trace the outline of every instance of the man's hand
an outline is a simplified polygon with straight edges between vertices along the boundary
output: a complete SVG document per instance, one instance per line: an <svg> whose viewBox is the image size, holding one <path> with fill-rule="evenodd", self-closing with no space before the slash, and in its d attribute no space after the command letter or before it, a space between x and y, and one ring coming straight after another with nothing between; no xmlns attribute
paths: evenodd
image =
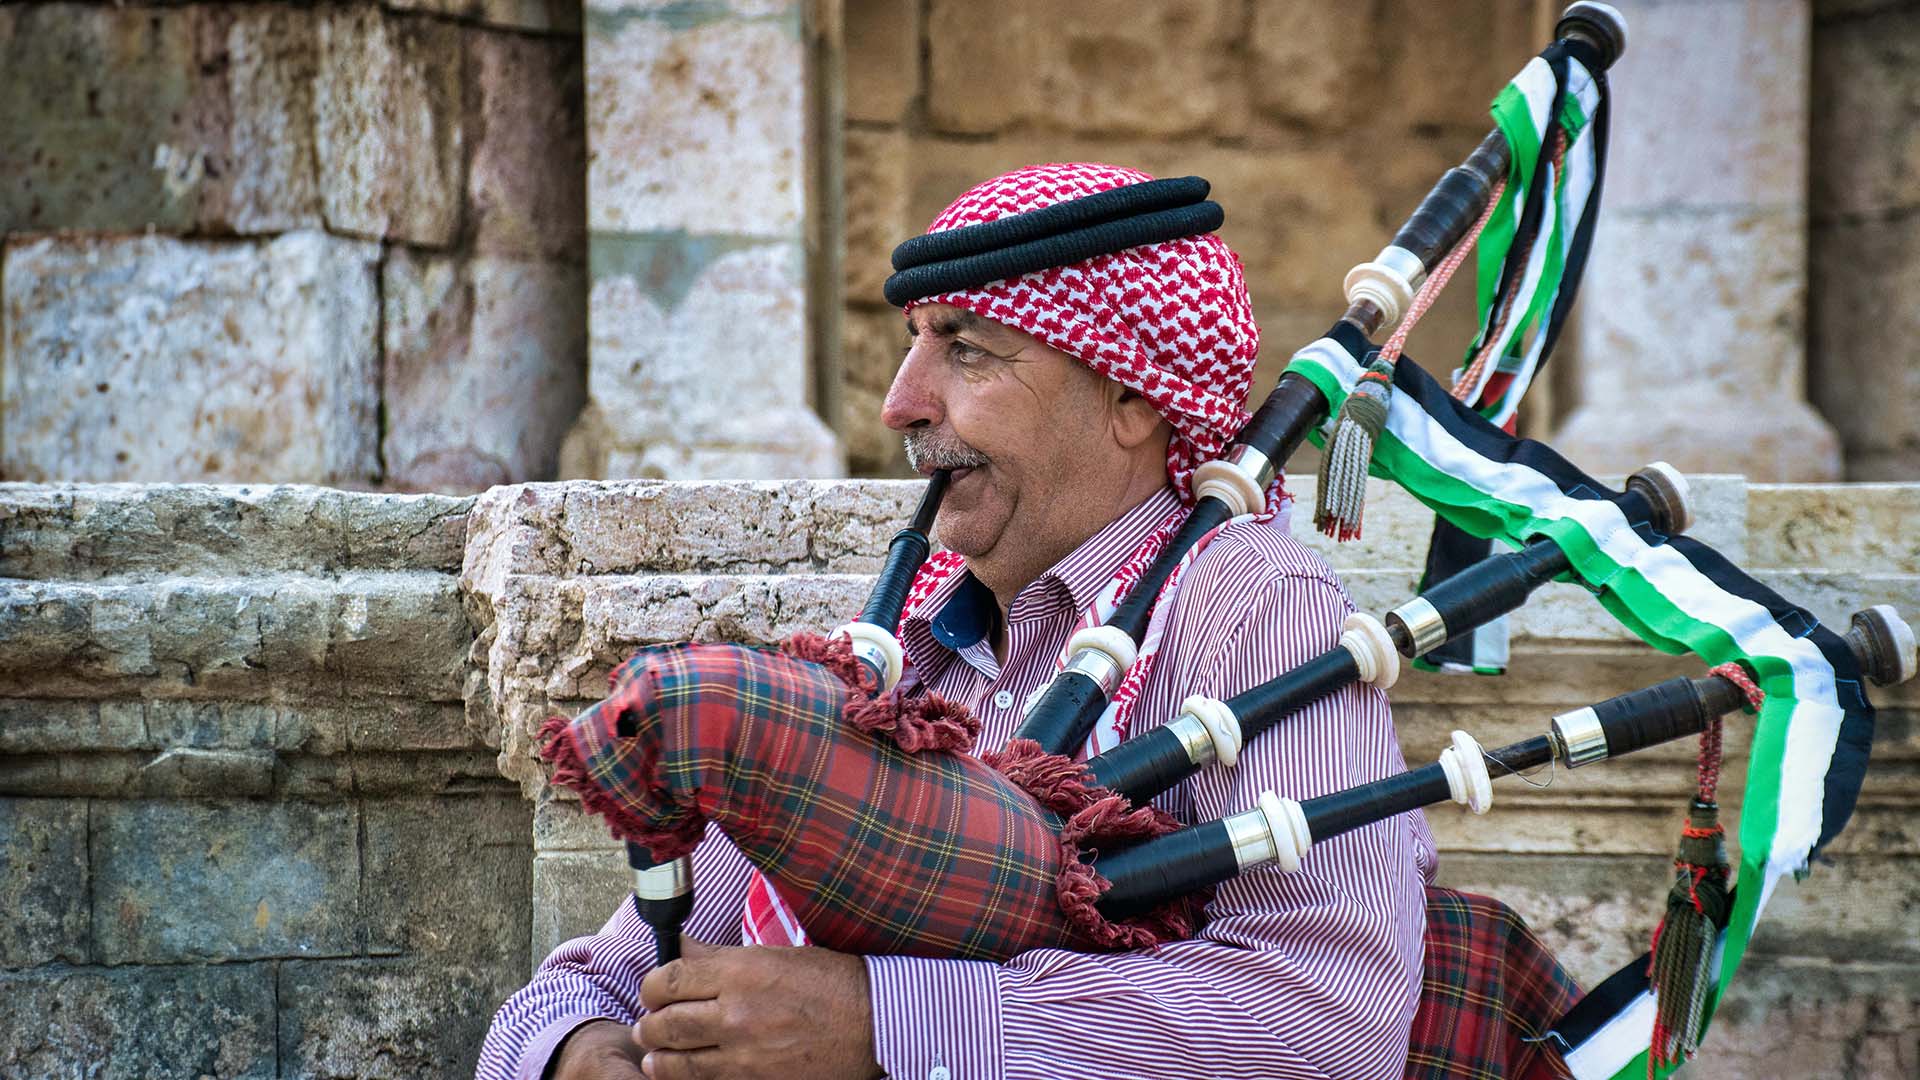
<svg viewBox="0 0 1920 1080"><path fill-rule="evenodd" d="M861 958L820 948L713 947L687 939L680 959L651 972L641 985L642 1002L649 1010L634 1030L645 1055L642 1072L653 1080L707 1080L720 1077L791 1079L820 1077L862 1080L881 1075L873 1050L869 984Z"/></svg>
<svg viewBox="0 0 1920 1080"><path fill-rule="evenodd" d="M567 1036L551 1074L551 1080L642 1080L641 1062L644 1051L636 1042L634 1029L612 1020L596 1020L583 1025Z"/></svg>

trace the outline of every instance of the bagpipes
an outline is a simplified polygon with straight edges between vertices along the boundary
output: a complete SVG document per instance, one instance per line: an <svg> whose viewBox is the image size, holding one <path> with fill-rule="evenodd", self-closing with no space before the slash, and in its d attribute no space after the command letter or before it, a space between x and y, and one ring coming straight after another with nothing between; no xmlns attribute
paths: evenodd
<svg viewBox="0 0 1920 1080"><path fill-rule="evenodd" d="M1313 842L1448 799L1485 812L1493 778L1551 762L1571 768L1704 731L1742 704L1758 708L1751 775L1773 777L1770 803L1757 807L1750 779L1735 889L1704 775L1682 849L1682 873L1653 957L1621 971L1553 1027L1577 1075L1666 1067L1693 1051L1775 879L1803 867L1850 815L1873 734L1862 678L1884 685L1913 675L1913 632L1888 608L1867 609L1842 637L1687 536L1685 483L1669 469L1652 465L1612 492L1539 443L1515 438L1397 356L1405 329L1499 206L1516 208L1516 248L1563 242L1563 261L1592 229L1590 213L1562 231L1542 224L1555 169L1542 155L1566 142L1570 117L1602 138L1604 110L1574 119L1562 105L1574 83L1592 88L1624 47L1624 23L1605 4L1575 3L1540 61L1550 96L1526 168L1518 168L1512 129L1496 130L1438 183L1382 253L1347 277L1348 310L1328 336L1302 350L1223 456L1196 471L1194 509L1106 624L1075 635L1068 660L1002 752L968 756L976 726L962 709L899 692L903 655L894 634L946 481L936 473L910 527L899 533L862 616L827 639L797 638L781 653L719 644L648 649L616 670L610 697L570 723L557 719L543 733L556 776L627 841L639 912L655 929L661 963L673 957L691 896L685 857L712 822L767 877L817 944L860 953L1003 959L1033 948L1134 949L1191 935L1206 887L1258 866L1294 869ZM1456 528L1517 547L1440 581L1381 620L1354 615L1328 652L1274 681L1222 701L1190 697L1172 721L1082 763L1069 760L1134 662L1160 588L1202 536L1260 507L1280 466L1307 437L1327 439L1322 518L1332 532L1358 528L1357 492L1368 471L1394 479ZM1461 732L1433 766L1299 803L1268 792L1247 812L1187 829L1144 803L1208 764L1231 768L1242 745L1312 702L1354 682L1391 686L1400 664L1520 606L1540 583L1577 580L1649 644L1707 660L1712 677L1663 683L1554 718L1545 734L1489 753ZM898 303L1219 226L1203 180L1143 184L902 244L887 296ZM1538 363L1571 300L1570 284L1531 303L1543 318L1521 366ZM1400 326L1383 350L1369 339Z"/></svg>

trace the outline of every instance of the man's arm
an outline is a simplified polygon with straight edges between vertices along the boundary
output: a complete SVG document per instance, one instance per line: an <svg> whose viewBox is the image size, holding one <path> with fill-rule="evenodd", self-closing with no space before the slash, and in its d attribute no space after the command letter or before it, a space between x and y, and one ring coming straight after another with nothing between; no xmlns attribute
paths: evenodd
<svg viewBox="0 0 1920 1080"><path fill-rule="evenodd" d="M581 1026L598 1018L631 1026L642 1013L640 983L655 964L652 930L636 915L631 899L625 899L598 933L563 943L542 962L529 984L507 1000L495 1014L480 1055L476 1080L539 1080L556 1050ZM742 904L751 867L718 829L711 829L694 854L695 904L684 933L703 941L724 944L739 943Z"/></svg>
<svg viewBox="0 0 1920 1080"><path fill-rule="evenodd" d="M881 957L868 958L877 1058L897 1078L1140 1076L1398 1077L1418 989L1424 916L1424 878L1431 863L1431 840L1420 815L1409 815L1315 845L1299 875L1260 870L1221 885L1200 938L1147 953L1087 956L1047 950L1025 954L1005 964ZM1247 561L1228 557L1184 586L1162 661L1190 690L1223 698L1273 677L1331 645L1350 606L1329 577L1293 574L1251 590L1233 580ZM1367 688L1350 688L1300 713L1245 748L1235 769L1209 768L1161 801L1185 821L1204 821L1250 807L1264 788L1304 799L1402 769L1384 695ZM1237 625L1225 634L1201 620L1230 610Z"/></svg>

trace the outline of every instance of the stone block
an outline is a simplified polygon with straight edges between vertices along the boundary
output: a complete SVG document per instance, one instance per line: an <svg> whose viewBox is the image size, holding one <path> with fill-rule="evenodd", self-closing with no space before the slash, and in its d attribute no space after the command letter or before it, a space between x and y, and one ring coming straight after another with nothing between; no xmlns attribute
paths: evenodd
<svg viewBox="0 0 1920 1080"><path fill-rule="evenodd" d="M610 443L597 475L687 479L837 475L842 469L837 442L806 404L808 381L803 254L798 243L711 242L698 236L673 235L656 237L595 237L591 268L589 393ZM715 378L716 363L728 365L729 377Z"/></svg>
<svg viewBox="0 0 1920 1080"><path fill-rule="evenodd" d="M391 254L383 271L385 417L383 450L389 486L462 492L553 475L561 441L585 399L586 291L584 269L563 264L484 256L467 259L399 252Z"/></svg>
<svg viewBox="0 0 1920 1080"><path fill-rule="evenodd" d="M1914 1075L1920 1068L1920 1045L1914 1034L1920 1019L1920 969L1911 963L1882 963L1875 957L1851 956L1771 963L1753 960L1719 1006L1698 1060L1687 1067L1687 1076L1715 1080L1788 1075L1889 1078Z"/></svg>
<svg viewBox="0 0 1920 1080"><path fill-rule="evenodd" d="M577 799L564 789L554 788L535 803L533 815L533 847L537 857L558 852L602 853L621 849L621 843L611 835L605 820L586 812Z"/></svg>
<svg viewBox="0 0 1920 1080"><path fill-rule="evenodd" d="M432 247L447 247L455 241L460 224L466 133L464 125L462 29L445 21L390 15L372 7L353 7L327 12L317 24L318 72L314 84L314 130L325 217L329 230Z"/></svg>
<svg viewBox="0 0 1920 1080"><path fill-rule="evenodd" d="M0 701L0 754L24 754L82 750L132 749L151 745L145 730L143 703L136 701L57 701L13 699Z"/></svg>
<svg viewBox="0 0 1920 1080"><path fill-rule="evenodd" d="M467 208L476 252L585 262L585 132L582 47L578 38L535 38L522 35L473 32L466 39L472 149L467 180Z"/></svg>
<svg viewBox="0 0 1920 1080"><path fill-rule="evenodd" d="M351 806L296 803L133 801L96 802L91 820L93 860L92 927L97 959L110 964L346 955L358 952L363 931L356 814Z"/></svg>
<svg viewBox="0 0 1920 1080"><path fill-rule="evenodd" d="M928 12L927 110L929 122L939 131L982 135L1025 124L1058 130L1160 136L1202 133L1230 136L1245 127L1245 90L1233 55L1242 20L1238 7L1204 0L1181 0L1145 8L1115 0L969 3L935 0Z"/></svg>
<svg viewBox="0 0 1920 1080"><path fill-rule="evenodd" d="M193 485L41 485L0 484L0 574L10 577L55 580L143 579L158 576L257 576L297 570L458 570L465 539L465 515L472 500L430 495L379 495L288 485L261 487Z"/></svg>
<svg viewBox="0 0 1920 1080"><path fill-rule="evenodd" d="M806 564L810 553L808 503L811 487L793 483L682 484L650 482L570 485L565 491L562 537L573 560L566 570L578 574L780 569Z"/></svg>
<svg viewBox="0 0 1920 1080"><path fill-rule="evenodd" d="M879 572L892 536L907 525L927 486L923 479L894 482L880 481L858 484L815 484L811 509L811 554L820 571L841 574L871 575Z"/></svg>
<svg viewBox="0 0 1920 1080"><path fill-rule="evenodd" d="M274 479L362 483L377 476L378 343L377 246L302 231L261 243L232 244L150 237L15 237L0 254L0 321L4 322L5 387L0 399L8 432L0 464L9 477L33 480Z"/></svg>
<svg viewBox="0 0 1920 1080"><path fill-rule="evenodd" d="M589 23L586 46L588 228L594 231L639 232L679 231L778 239L797 239L806 214L806 58L797 6L790 13L753 21L719 19L678 26L668 18L621 18Z"/></svg>
<svg viewBox="0 0 1920 1080"><path fill-rule="evenodd" d="M1846 19L1818 26L1813 36L1811 114L1808 151L1815 165L1811 175L1811 204L1816 220L1920 207L1920 123L1915 120L1920 100L1920 13L1909 5L1898 5L1871 18ZM1818 284L1824 279L1817 269L1812 279Z"/></svg>
<svg viewBox="0 0 1920 1080"><path fill-rule="evenodd" d="M845 108L848 121L894 124L902 120L911 104L921 93L919 6L885 0L850 0L843 8L845 44Z"/></svg>
<svg viewBox="0 0 1920 1080"><path fill-rule="evenodd" d="M1910 480L1920 475L1920 415L1912 406L1920 397L1920 366L1911 362L1910 342L1920 330L1920 312L1908 301L1920 287L1920 217L1906 216L1888 220L1832 222L1816 225L1812 233L1808 395L1836 424L1843 442L1848 480ZM1920 175L1919 155L1913 170Z"/></svg>
<svg viewBox="0 0 1920 1080"><path fill-rule="evenodd" d="M633 879L622 850L615 849L592 853L576 852L537 855L533 864L531 964L536 964L562 942L600 930L630 891Z"/></svg>
<svg viewBox="0 0 1920 1080"><path fill-rule="evenodd" d="M882 286L892 271L890 255L895 245L922 230L926 222L910 218L909 179L912 150L907 136L898 130L876 131L855 129L847 130L844 144L845 212L843 283L846 297L855 304L883 303ZM898 314L893 312L896 331L899 326Z"/></svg>
<svg viewBox="0 0 1920 1080"><path fill-rule="evenodd" d="M1618 226L1618 211L1685 207L1697 210L1732 207L1800 209L1806 205L1809 142L1807 137L1811 24L1808 5L1794 0L1708 0L1685 4L1643 2L1620 5L1632 28L1630 46L1610 73L1615 96L1605 202L1614 213L1608 229ZM1670 122L1679 109L1689 118L1684 126Z"/></svg>
<svg viewBox="0 0 1920 1080"><path fill-rule="evenodd" d="M88 958L88 909L87 805L82 801L0 798L0 903L9 916L0 926L0 968L16 968L62 961L84 963Z"/></svg>
<svg viewBox="0 0 1920 1080"><path fill-rule="evenodd" d="M1449 126L1480 136L1491 126L1489 106L1495 96L1544 42L1533 0L1496 0L1490 3L1438 4L1416 0L1390 0L1383 4L1376 27L1391 27L1375 39L1385 47L1379 70L1384 92L1381 97L1387 115L1409 126ZM1434 63L1438 56L1457 58L1451 63ZM1632 43L1637 47L1641 39L1636 32Z"/></svg>
<svg viewBox="0 0 1920 1080"><path fill-rule="evenodd" d="M0 193L0 231L70 229L136 231L146 228L265 232L316 227L319 220L307 86L314 70L310 12L193 7L149 11L70 5L38 5L0 13L0 65L14 76L0 92L0 108L10 119L0 137L0 170L16 180Z"/></svg>
<svg viewBox="0 0 1920 1080"><path fill-rule="evenodd" d="M1296 4L1278 0L1255 0L1250 41L1253 58L1251 85L1255 107L1277 119L1337 130L1376 105L1379 65L1384 62L1373 38L1378 16L1364 4Z"/></svg>
<svg viewBox="0 0 1920 1080"><path fill-rule="evenodd" d="M581 26L583 0L383 0L384 6L399 10L415 10L472 19L488 25L544 33L564 34L578 31Z"/></svg>
<svg viewBox="0 0 1920 1080"><path fill-rule="evenodd" d="M903 476L909 474L899 434L888 429L880 419L884 398L901 359L905 337L900 315L891 309L879 311L848 309L842 321L841 365L843 375L841 424L837 427L847 448L850 473L863 476Z"/></svg>
<svg viewBox="0 0 1920 1080"><path fill-rule="evenodd" d="M353 686L379 695L449 702L460 700L466 654L472 641L455 580L440 574L396 573L341 576L330 600L332 612L327 668L345 675Z"/></svg>
<svg viewBox="0 0 1920 1080"><path fill-rule="evenodd" d="M147 732L154 744L162 748L227 749L271 749L276 745L277 715L274 706L258 703L223 703L199 701L155 700L146 703Z"/></svg>
<svg viewBox="0 0 1920 1080"><path fill-rule="evenodd" d="M279 1006L279 1076L304 1080L402 1080L406 1078L467 1076L473 1072L489 1020L499 1004L524 980L524 972L509 957L503 962L437 962L427 967L408 957L391 960L290 962L279 965L276 993Z"/></svg>
<svg viewBox="0 0 1920 1080"><path fill-rule="evenodd" d="M435 966L457 956L479 961L511 955L527 940L533 852L531 840L532 808L504 785L496 795L435 798L399 798L368 801L363 812L368 944L370 951L431 958Z"/></svg>
<svg viewBox="0 0 1920 1080"><path fill-rule="evenodd" d="M1802 331L1805 308L1805 222L1800 210L1732 210L1614 215L1596 237L1589 272L1594 287L1606 290L1612 302L1584 311L1578 330L1581 353L1608 359L1581 368L1581 403L1552 440L1561 452L1589 471L1621 472L1658 457L1688 472L1740 472L1757 481L1820 481L1839 476L1839 442L1834 430L1799 397L1805 353ZM1706 300L1739 295L1737 305ZM1685 381L1673 383L1674 371L1685 370Z"/></svg>
<svg viewBox="0 0 1920 1080"><path fill-rule="evenodd" d="M63 1078L77 1075L104 1080L143 1080L156 1076L210 1078L217 1080L272 1080L277 1077L274 972L269 964L234 963L206 966L165 966L113 969L52 967L0 973L0 1000L5 1000L9 1022L0 1026L0 1056L9 1076Z"/></svg>
<svg viewBox="0 0 1920 1080"><path fill-rule="evenodd" d="M476 744L463 721L463 709L457 705L399 700L343 706L335 710L307 709L295 714L285 709L280 710L284 726L290 714L299 716L315 731L326 731L337 726L353 749L359 751L414 751L471 749ZM326 746L335 745L330 739Z"/></svg>
<svg viewBox="0 0 1920 1080"><path fill-rule="evenodd" d="M1920 489L1911 484L1860 483L1839 485L1752 485L1749 489L1751 531L1747 558L1740 564L1751 569L1799 567L1851 572L1920 574L1920 545L1914 533Z"/></svg>

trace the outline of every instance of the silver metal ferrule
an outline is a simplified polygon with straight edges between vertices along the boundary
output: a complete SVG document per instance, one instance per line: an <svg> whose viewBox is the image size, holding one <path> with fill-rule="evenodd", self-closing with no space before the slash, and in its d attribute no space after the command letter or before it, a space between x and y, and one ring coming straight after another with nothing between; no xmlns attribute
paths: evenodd
<svg viewBox="0 0 1920 1080"><path fill-rule="evenodd" d="M1119 684L1121 672L1119 666L1106 653L1096 649L1082 649L1073 656L1063 670L1069 672L1078 672L1092 679L1101 687L1103 694L1111 696Z"/></svg>
<svg viewBox="0 0 1920 1080"><path fill-rule="evenodd" d="M1552 731L1562 750L1564 764L1571 769L1606 759L1609 753L1605 732L1594 710L1589 706L1553 717Z"/></svg>
<svg viewBox="0 0 1920 1080"><path fill-rule="evenodd" d="M1270 863L1279 856L1272 839L1267 820L1262 810L1257 808L1221 819L1229 835L1238 868L1243 871Z"/></svg>
<svg viewBox="0 0 1920 1080"><path fill-rule="evenodd" d="M1235 444L1224 459L1245 474L1255 479L1259 487L1263 489L1270 485L1277 471L1275 464L1264 453L1248 444Z"/></svg>
<svg viewBox="0 0 1920 1080"><path fill-rule="evenodd" d="M665 863L634 871L633 893L640 899L649 901L668 900L687 894L692 888L690 857L681 857Z"/></svg>
<svg viewBox="0 0 1920 1080"><path fill-rule="evenodd" d="M1417 596L1392 610L1389 614L1399 619L1406 628L1413 641L1413 656L1418 657L1445 643L1449 635L1443 617L1425 597Z"/></svg>
<svg viewBox="0 0 1920 1080"><path fill-rule="evenodd" d="M1205 724L1193 714L1184 712L1164 726L1179 739L1191 764L1195 766L1203 766L1215 760L1215 748L1212 736Z"/></svg>

